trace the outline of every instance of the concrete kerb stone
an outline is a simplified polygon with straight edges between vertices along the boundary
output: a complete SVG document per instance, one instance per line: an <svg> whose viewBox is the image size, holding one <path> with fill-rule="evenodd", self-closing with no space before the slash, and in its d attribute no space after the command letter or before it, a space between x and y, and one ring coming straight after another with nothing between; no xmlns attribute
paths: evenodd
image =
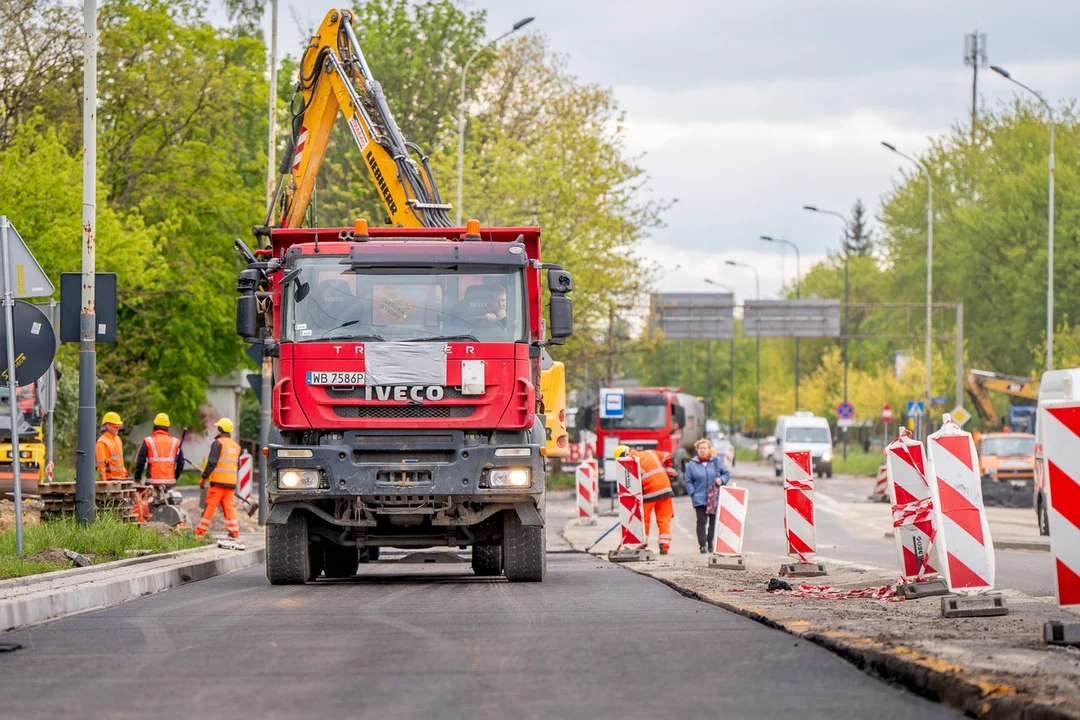
<svg viewBox="0 0 1080 720"><path fill-rule="evenodd" d="M210 578L261 563L265 560L265 548L258 547L243 551L227 550L209 547L167 554L172 557L155 556L156 562L144 567L130 567L131 562L124 566L107 568L107 564L78 569L91 572L85 578L55 577L63 573L48 573L51 584L42 582L22 585L19 589L30 589L0 600L0 633L73 614L117 604L184 584ZM58 582L76 580L58 588L53 586ZM35 585L41 585L41 589L33 589Z"/></svg>
<svg viewBox="0 0 1080 720"><path fill-rule="evenodd" d="M0 601L4 597L7 591L14 588L25 587L45 582L52 582L87 574L104 572L134 565L182 557L188 554L204 552L214 546L205 546L175 551L167 553L147 555L122 559L85 567L80 567L8 579L0 581Z"/></svg>

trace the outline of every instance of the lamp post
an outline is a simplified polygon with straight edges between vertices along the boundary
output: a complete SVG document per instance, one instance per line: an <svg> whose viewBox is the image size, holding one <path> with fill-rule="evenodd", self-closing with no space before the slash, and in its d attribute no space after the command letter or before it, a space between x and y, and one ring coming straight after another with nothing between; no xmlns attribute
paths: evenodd
<svg viewBox="0 0 1080 720"><path fill-rule="evenodd" d="M763 235L759 238L764 241L787 245L794 249L796 256L796 299L801 299L801 261L799 248L794 242L784 239ZM794 392L794 409L797 413L799 409L799 390L800 368L800 339L797 335L795 338L795 369Z"/></svg>
<svg viewBox="0 0 1080 720"><path fill-rule="evenodd" d="M992 65L992 70L1035 96L1047 110L1050 121L1050 139L1048 169L1048 263L1047 275L1048 279L1047 302L1046 340L1047 344L1046 355L1046 370L1053 370L1054 327L1053 323L1054 307L1054 241L1055 165L1054 145L1055 123L1054 114L1051 107L1043 97L1036 91L1012 77L1009 72L998 66Z"/></svg>
<svg viewBox="0 0 1080 720"><path fill-rule="evenodd" d="M488 48L496 44L501 40L524 27L535 19L534 17L526 17L514 24L511 29L482 46L470 56L462 68L459 103L458 126L457 168L456 224L458 228L462 226L463 178L464 134L465 124L465 106L466 78L468 67L478 55Z"/></svg>
<svg viewBox="0 0 1080 720"><path fill-rule="evenodd" d="M729 342L729 417L728 436L733 435L734 429L734 334ZM705 277L704 282L724 289L731 293L734 301L735 292L731 286L717 282ZM710 371L710 389L711 387L711 369Z"/></svg>
<svg viewBox="0 0 1080 720"><path fill-rule="evenodd" d="M760 433L760 334L756 334L756 384L755 415L755 432ZM729 260L725 262L728 266L747 268L754 272L755 276L755 300L760 300L760 277L758 271L751 265Z"/></svg>
<svg viewBox="0 0 1080 720"><path fill-rule="evenodd" d="M927 257L926 342L925 354L926 372L925 403L924 413L925 429L922 434L924 441L929 433L929 414L932 406L931 375L932 329L932 270L933 248L933 206L932 179L928 169L923 162L901 152L892 144L882 141L882 145L891 151L917 165L925 175L928 189L927 214Z"/></svg>

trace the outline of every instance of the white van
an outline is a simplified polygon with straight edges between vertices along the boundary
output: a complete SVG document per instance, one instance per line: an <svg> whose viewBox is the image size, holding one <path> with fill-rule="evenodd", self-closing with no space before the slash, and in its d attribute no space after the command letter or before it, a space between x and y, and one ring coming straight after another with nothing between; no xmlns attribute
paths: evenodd
<svg viewBox="0 0 1080 720"><path fill-rule="evenodd" d="M1041 410L1045 404L1059 401L1080 399L1080 368L1046 371L1041 378L1038 397L1038 408L1036 414L1036 430L1034 500L1034 507L1037 514L1040 535L1049 535L1048 511L1044 486L1046 476L1043 449L1042 429L1039 422Z"/></svg>
<svg viewBox="0 0 1080 720"><path fill-rule="evenodd" d="M783 453L789 451L811 451L812 471L820 477L833 477L833 449L830 426L826 418L815 416L809 412L797 412L793 415L780 416L777 420L774 433L776 440L776 451L773 458L775 474L779 478L783 472Z"/></svg>

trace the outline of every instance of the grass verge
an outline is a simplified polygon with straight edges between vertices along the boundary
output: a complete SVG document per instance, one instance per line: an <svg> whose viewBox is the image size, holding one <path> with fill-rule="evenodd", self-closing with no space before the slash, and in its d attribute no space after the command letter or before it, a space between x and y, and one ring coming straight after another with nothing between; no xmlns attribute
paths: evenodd
<svg viewBox="0 0 1080 720"><path fill-rule="evenodd" d="M68 549L89 556L94 564L125 558L132 554L128 551L148 550L154 553L162 553L201 546L209 542L193 536L190 531L161 532L131 523L125 523L110 515L100 514L91 525L83 527L72 517L26 526L24 534L24 558L16 557L16 540L14 528L0 533L0 578L11 578L68 568L72 565L57 549Z"/></svg>
<svg viewBox="0 0 1080 720"><path fill-rule="evenodd" d="M860 449L856 449L849 447L846 460L844 459L842 446L834 447L835 454L834 461L834 473L857 475L876 475L882 460L882 454L878 452L865 453Z"/></svg>
<svg viewBox="0 0 1080 720"><path fill-rule="evenodd" d="M563 472L553 473L547 473L546 487L550 489L555 489L576 488L575 476L571 473Z"/></svg>
<svg viewBox="0 0 1080 720"><path fill-rule="evenodd" d="M761 459L757 451L739 446L735 446L735 456L736 462L753 462Z"/></svg>

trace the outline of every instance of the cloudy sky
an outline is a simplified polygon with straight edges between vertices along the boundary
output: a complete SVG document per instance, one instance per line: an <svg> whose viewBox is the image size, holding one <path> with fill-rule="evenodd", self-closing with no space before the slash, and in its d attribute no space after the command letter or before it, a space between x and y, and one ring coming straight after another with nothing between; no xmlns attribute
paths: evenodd
<svg viewBox="0 0 1080 720"><path fill-rule="evenodd" d="M803 211L805 203L846 212L859 196L875 215L882 195L898 180L906 162L879 146L886 139L912 155L922 152L931 136L945 132L955 121L969 122L972 71L963 64L965 33L986 32L989 59L1055 101L1075 97L1080 86L1080 50L1076 42L1080 3L1073 0L756 0L545 0L464 0L465 7L486 9L492 38L526 15L537 19L528 29L544 33L580 80L612 87L626 115L631 151L641 153L656 197L678 200L642 251L664 268L660 290L709 290L702 277L733 285L740 297L754 297L753 273L723 264L728 258L754 265L760 272L762 297L770 297L795 276L794 255L757 239L764 234L794 240L801 248L803 270L839 245L840 220ZM316 26L332 3L324 0L282 0L281 51L295 53L304 40L292 17ZM989 71L979 76L980 103L990 106L1012 99L1014 86Z"/></svg>

